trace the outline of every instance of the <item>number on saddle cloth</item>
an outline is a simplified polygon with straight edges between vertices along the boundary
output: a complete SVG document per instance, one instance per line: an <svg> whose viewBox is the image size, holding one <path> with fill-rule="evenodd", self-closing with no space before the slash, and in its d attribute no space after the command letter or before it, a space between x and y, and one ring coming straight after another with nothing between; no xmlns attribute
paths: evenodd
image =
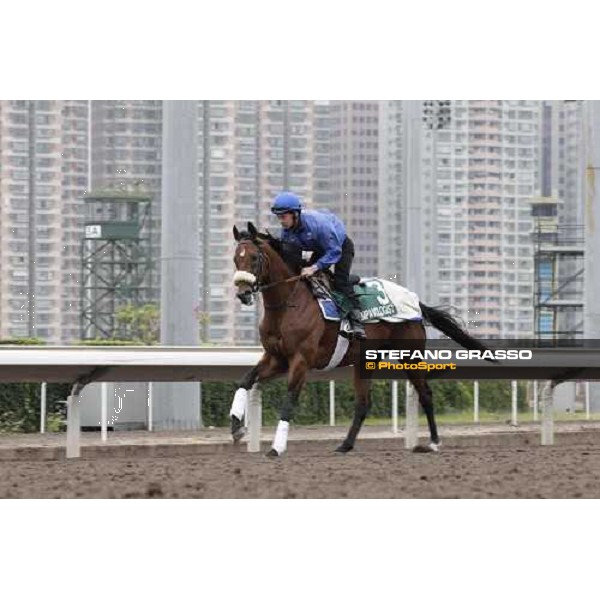
<svg viewBox="0 0 600 600"><path fill-rule="evenodd" d="M386 316L392 316L397 314L397 309L386 292L382 280L375 278L367 278L362 280L355 274L349 276L349 281L353 286L354 294L360 304L361 320L370 321ZM309 279L314 296L318 299L324 317L329 320L340 320L345 318L354 308L352 300L342 293L332 289L332 275L327 272L323 272Z"/></svg>
<svg viewBox="0 0 600 600"><path fill-rule="evenodd" d="M397 308L388 295L381 280L377 278L368 278L363 280L358 284L354 284L354 293L358 301L360 308L360 315L361 321L369 321L378 320L383 317L396 315L398 311ZM336 303L341 303L342 309L348 311L352 309L352 304L350 300L343 295L333 291L333 293ZM351 283L355 283L352 279Z"/></svg>

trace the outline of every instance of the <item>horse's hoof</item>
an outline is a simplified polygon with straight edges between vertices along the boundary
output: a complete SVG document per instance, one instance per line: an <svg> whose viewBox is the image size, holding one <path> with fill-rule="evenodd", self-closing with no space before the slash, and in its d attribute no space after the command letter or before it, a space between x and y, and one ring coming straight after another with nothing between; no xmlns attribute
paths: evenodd
<svg viewBox="0 0 600 600"><path fill-rule="evenodd" d="M233 442L234 444L238 444L245 436L247 431L245 427L240 427L237 431L232 433Z"/></svg>
<svg viewBox="0 0 600 600"><path fill-rule="evenodd" d="M280 454L273 448L272 448L264 455L267 457L272 458L276 458L280 456Z"/></svg>
<svg viewBox="0 0 600 600"><path fill-rule="evenodd" d="M416 445L412 450L413 453L429 453L434 451L428 446L420 445Z"/></svg>
<svg viewBox="0 0 600 600"><path fill-rule="evenodd" d="M242 424L241 420L234 416L231 416L231 431L234 445L235 444L239 443L241 439L245 436L247 430Z"/></svg>
<svg viewBox="0 0 600 600"><path fill-rule="evenodd" d="M337 453L347 453L353 450L353 446L349 446L344 444L342 444L334 451Z"/></svg>
<svg viewBox="0 0 600 600"><path fill-rule="evenodd" d="M439 444L435 444L433 442L426 446L422 445L418 445L414 447L412 451L415 453L434 453L439 452Z"/></svg>

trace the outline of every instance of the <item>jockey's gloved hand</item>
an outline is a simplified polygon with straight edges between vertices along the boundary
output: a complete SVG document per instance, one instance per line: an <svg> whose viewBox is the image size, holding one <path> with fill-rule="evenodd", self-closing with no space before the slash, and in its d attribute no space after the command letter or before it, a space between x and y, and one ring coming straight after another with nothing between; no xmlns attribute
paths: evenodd
<svg viewBox="0 0 600 600"><path fill-rule="evenodd" d="M304 277L309 277L313 275L318 271L318 267L315 265L311 265L313 266L304 267L301 272L301 276Z"/></svg>

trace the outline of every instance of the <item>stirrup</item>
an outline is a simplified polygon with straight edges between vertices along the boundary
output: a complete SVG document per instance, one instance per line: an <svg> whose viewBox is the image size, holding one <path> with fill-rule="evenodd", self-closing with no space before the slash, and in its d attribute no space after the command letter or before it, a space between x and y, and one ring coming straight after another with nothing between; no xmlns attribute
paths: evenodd
<svg viewBox="0 0 600 600"><path fill-rule="evenodd" d="M362 328L354 328L352 333L352 337L356 339L367 339L366 330L365 332L364 327L360 327Z"/></svg>
<svg viewBox="0 0 600 600"><path fill-rule="evenodd" d="M366 332L363 324L360 320L360 316L359 310L355 309L350 312L348 316L350 324L352 329L351 334L353 338L360 339L367 339Z"/></svg>

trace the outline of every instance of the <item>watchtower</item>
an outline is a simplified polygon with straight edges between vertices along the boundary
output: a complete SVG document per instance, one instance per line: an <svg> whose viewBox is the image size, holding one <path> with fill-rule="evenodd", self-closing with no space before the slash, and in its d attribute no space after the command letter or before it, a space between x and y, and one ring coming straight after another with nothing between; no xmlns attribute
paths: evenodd
<svg viewBox="0 0 600 600"><path fill-rule="evenodd" d="M116 315L119 308L128 305L140 306L149 300L150 274L152 269L150 216L151 198L143 194L109 190L84 196L86 212L84 237L82 243L82 290L81 339L120 337L124 333L118 331Z"/></svg>

